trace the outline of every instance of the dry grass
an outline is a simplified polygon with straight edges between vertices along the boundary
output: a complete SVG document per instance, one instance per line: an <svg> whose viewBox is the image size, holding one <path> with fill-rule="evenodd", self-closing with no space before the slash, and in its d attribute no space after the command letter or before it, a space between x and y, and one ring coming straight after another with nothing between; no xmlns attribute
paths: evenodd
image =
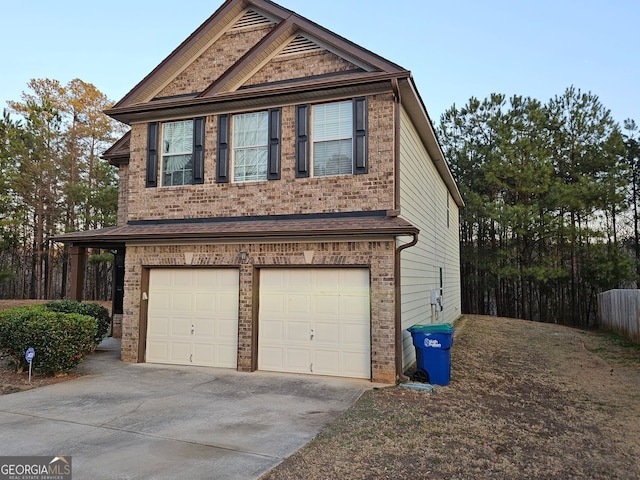
<svg viewBox="0 0 640 480"><path fill-rule="evenodd" d="M469 316L459 324L452 352L452 383L434 393L419 392L397 387L367 392L354 406L309 444L266 475L262 479L402 479L406 478L455 479L489 478L504 479L640 479L640 349L612 335L511 319Z"/></svg>

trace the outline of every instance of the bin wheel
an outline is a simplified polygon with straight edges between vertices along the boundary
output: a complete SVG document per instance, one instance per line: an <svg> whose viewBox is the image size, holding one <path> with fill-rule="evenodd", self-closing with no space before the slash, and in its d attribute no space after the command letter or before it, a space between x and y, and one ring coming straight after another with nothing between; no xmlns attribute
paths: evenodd
<svg viewBox="0 0 640 480"><path fill-rule="evenodd" d="M427 372L421 369L415 372L411 378L414 382L415 381L423 383L429 383L429 377Z"/></svg>

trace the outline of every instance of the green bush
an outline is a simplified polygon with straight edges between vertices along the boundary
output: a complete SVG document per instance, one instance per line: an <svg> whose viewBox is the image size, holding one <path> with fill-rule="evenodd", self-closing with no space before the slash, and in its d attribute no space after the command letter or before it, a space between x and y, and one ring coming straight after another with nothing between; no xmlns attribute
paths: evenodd
<svg viewBox="0 0 640 480"><path fill-rule="evenodd" d="M0 350L11 356L19 369L29 367L24 357L27 348L33 347L35 351L35 358L33 362L33 368L37 371L50 375L70 370L77 366L93 348L97 330L97 322L91 316L74 313L67 313L50 311L43 306L33 306L12 308L0 312Z"/></svg>
<svg viewBox="0 0 640 480"><path fill-rule="evenodd" d="M111 324L111 318L108 309L98 304L92 303L87 303L70 300L61 300L59 301L50 301L45 304L46 308L53 311L68 313L76 313L90 316L96 319L97 325L97 332L94 344L98 345L107 334Z"/></svg>

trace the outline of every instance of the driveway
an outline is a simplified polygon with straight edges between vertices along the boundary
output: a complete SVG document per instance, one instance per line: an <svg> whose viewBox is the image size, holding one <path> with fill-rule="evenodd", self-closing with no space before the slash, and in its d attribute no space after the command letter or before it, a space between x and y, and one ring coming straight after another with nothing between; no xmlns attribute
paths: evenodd
<svg viewBox="0 0 640 480"><path fill-rule="evenodd" d="M74 480L95 479L256 479L310 441L324 426L354 403L364 391L373 387L368 381L280 374L262 372L242 373L231 370L196 367L181 367L145 364L125 364L119 361L119 344L111 340L104 343L81 367L88 375L71 381L0 397L0 429L3 438L0 455L43 455L72 456Z"/></svg>

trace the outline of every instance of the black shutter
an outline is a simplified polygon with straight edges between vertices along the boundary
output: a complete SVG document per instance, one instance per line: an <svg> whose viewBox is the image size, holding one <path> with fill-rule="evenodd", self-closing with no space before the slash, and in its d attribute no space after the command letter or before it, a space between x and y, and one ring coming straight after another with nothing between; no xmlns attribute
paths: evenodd
<svg viewBox="0 0 640 480"><path fill-rule="evenodd" d="M152 122L148 124L147 153L146 178L146 187L157 187L158 165L158 132L159 126L158 122Z"/></svg>
<svg viewBox="0 0 640 480"><path fill-rule="evenodd" d="M310 106L306 104L296 106L296 177L298 178L309 177L310 149L310 140L309 135L310 131L309 127L310 119Z"/></svg>
<svg viewBox="0 0 640 480"><path fill-rule="evenodd" d="M229 114L223 114L218 116L217 158L216 173L216 183L228 183L229 179L229 160L230 116Z"/></svg>
<svg viewBox="0 0 640 480"><path fill-rule="evenodd" d="M355 98L353 103L354 109L354 163L353 168L354 174L364 174L368 173L367 149L367 97Z"/></svg>
<svg viewBox="0 0 640 480"><path fill-rule="evenodd" d="M204 184L204 149L205 127L205 117L198 117L194 119L193 132L193 175L192 184Z"/></svg>
<svg viewBox="0 0 640 480"><path fill-rule="evenodd" d="M281 146L281 108L275 108L268 111L269 119L268 124L269 136L268 166L267 173L267 180L276 180L280 179L280 168Z"/></svg>

